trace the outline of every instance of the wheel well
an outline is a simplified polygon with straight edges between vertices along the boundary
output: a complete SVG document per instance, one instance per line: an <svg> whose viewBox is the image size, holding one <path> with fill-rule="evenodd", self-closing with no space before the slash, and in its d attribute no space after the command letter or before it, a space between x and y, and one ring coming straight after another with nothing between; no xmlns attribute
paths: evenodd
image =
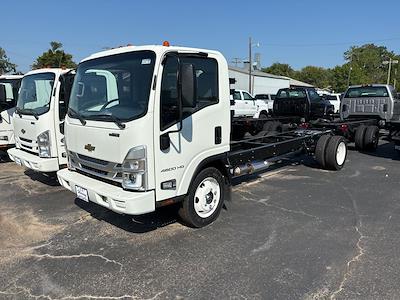
<svg viewBox="0 0 400 300"><path fill-rule="evenodd" d="M262 114L268 115L268 111L264 110L263 110L261 111L260 111L259 115Z"/></svg>

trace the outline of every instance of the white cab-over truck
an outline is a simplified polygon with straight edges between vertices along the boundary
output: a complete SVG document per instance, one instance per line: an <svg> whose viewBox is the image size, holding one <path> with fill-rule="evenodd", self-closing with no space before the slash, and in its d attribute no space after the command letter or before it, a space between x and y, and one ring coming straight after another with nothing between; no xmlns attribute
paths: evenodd
<svg viewBox="0 0 400 300"><path fill-rule="evenodd" d="M68 167L57 172L59 182L82 200L94 202L118 213L136 215L152 212L158 207L180 202L179 214L186 223L195 227L205 226L217 218L226 198L230 180L234 177L253 172L269 166L269 161L291 153L302 151L315 154L322 166L338 170L344 165L347 149L343 137L331 136L330 131L297 130L274 136L263 135L231 143L230 87L227 62L219 52L194 48L159 46L129 46L97 53L81 61L77 69L69 102L69 108L65 123L65 138L68 157Z"/></svg>
<svg viewBox="0 0 400 300"><path fill-rule="evenodd" d="M254 98L251 94L246 91L242 90L235 90L233 96L233 102L231 108L234 112L234 117L244 117L263 118L267 118L272 111L272 106L268 105L266 101L259 99Z"/></svg>
<svg viewBox="0 0 400 300"><path fill-rule="evenodd" d="M46 69L40 69L28 72L22 79L17 105L13 117L13 123L15 138L15 147L8 150L9 157L18 164L33 170L45 173L50 172L56 172L61 166L65 166L67 162L63 131L63 125L67 109L67 103L74 76L72 71L58 68L50 68Z"/></svg>
<svg viewBox="0 0 400 300"><path fill-rule="evenodd" d="M18 92L23 75L1 75L0 78L0 150L5 150L10 147L14 146L15 143L12 122L12 116L15 110L18 94Z"/></svg>

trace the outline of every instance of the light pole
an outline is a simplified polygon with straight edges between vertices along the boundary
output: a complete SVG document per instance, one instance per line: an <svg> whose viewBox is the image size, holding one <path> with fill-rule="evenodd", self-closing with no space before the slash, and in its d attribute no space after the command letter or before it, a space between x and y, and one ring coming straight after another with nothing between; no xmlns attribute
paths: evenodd
<svg viewBox="0 0 400 300"><path fill-rule="evenodd" d="M252 61L252 47L255 46L259 47L259 43L255 43L255 44L252 43L252 39L253 38L249 37L249 93L252 94Z"/></svg>
<svg viewBox="0 0 400 300"><path fill-rule="evenodd" d="M398 64L399 62L398 60L394 60L391 58L389 58L389 61L383 61L384 66L385 65L389 65L388 70L387 84L389 85L390 84L390 80L391 74L392 64Z"/></svg>

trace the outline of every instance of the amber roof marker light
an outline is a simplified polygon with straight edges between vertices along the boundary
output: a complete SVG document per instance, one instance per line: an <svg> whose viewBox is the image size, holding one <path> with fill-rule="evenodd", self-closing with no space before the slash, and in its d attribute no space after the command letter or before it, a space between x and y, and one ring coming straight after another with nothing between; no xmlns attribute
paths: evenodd
<svg viewBox="0 0 400 300"><path fill-rule="evenodd" d="M170 45L171 44L167 41L163 41L163 44L162 45L166 47L169 47Z"/></svg>

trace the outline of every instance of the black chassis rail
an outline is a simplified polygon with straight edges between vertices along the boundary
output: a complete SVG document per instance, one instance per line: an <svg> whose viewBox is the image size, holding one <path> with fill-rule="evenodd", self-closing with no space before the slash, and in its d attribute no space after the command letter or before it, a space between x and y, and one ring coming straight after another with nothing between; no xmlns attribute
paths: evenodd
<svg viewBox="0 0 400 300"><path fill-rule="evenodd" d="M255 162L264 162L286 156L303 151L310 154L314 152L316 144L320 136L327 134L332 134L332 130L317 130L300 129L291 131L269 136L249 138L244 140L231 142L231 150L228 155L228 156L232 177L235 177L234 170L245 166L251 167Z"/></svg>
<svg viewBox="0 0 400 300"><path fill-rule="evenodd" d="M357 128L361 125L369 126L374 125L378 126L380 122L376 119L370 118L372 119L360 119L354 118L350 119L343 120L339 119L331 121L327 120L317 120L309 122L310 129L327 129L332 130L335 134L343 136L350 141L354 140L355 133Z"/></svg>

